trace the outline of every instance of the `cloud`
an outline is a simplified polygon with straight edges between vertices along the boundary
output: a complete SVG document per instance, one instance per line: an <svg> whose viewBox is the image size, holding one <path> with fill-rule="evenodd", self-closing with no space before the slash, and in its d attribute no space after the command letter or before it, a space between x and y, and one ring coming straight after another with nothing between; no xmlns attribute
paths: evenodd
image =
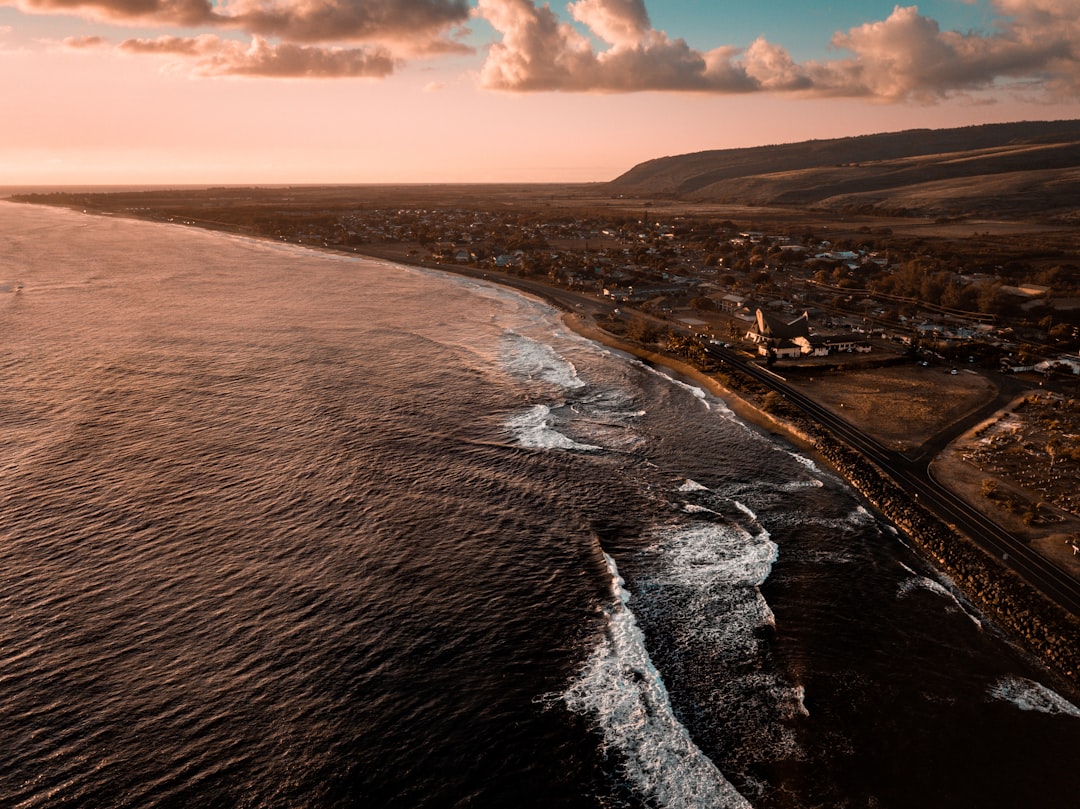
<svg viewBox="0 0 1080 809"><path fill-rule="evenodd" d="M812 66L810 72L821 91L850 95L867 95L886 100L933 100L957 92L985 89L1003 81L1044 76L1056 60L1069 59L1071 51L1069 41L1041 24L1037 35L1018 20L1004 24L997 32L989 35L941 30L937 22L919 14L917 7L898 7L886 20L862 25L834 36L833 46L854 53L854 58Z"/></svg>
<svg viewBox="0 0 1080 809"><path fill-rule="evenodd" d="M760 38L744 49L731 46L700 52L652 27L643 0L579 0L568 5L570 15L607 46L600 49L570 24L561 22L547 4L540 8L531 0L479 0L475 14L488 20L502 38L491 46L480 74L483 86L504 91L589 91L602 92L679 91L721 93L750 92L794 92L806 95L866 97L882 101L935 101L952 95L1002 87L1039 85L1048 94L1075 96L1080 90L1080 3L1075 0L992 0L996 15L992 32L942 31L937 21L920 14L916 6L896 6L888 18L835 33L831 45L849 56L797 64L784 47Z"/></svg>
<svg viewBox="0 0 1080 809"><path fill-rule="evenodd" d="M40 13L77 14L108 21L193 26L204 24L213 21L214 13L209 0L18 0L17 5L23 12Z"/></svg>
<svg viewBox="0 0 1080 809"><path fill-rule="evenodd" d="M39 13L74 13L109 21L143 25L205 27L236 30L297 43L370 42L395 45L405 52L434 53L470 50L452 38L450 31L470 19L467 0L222 0L215 2L208 0L17 0L20 10ZM7 4L12 0L0 0L0 4Z"/></svg>
<svg viewBox="0 0 1080 809"><path fill-rule="evenodd" d="M466 0L289 0L269 3L264 0L230 0L223 6L224 12L215 16L223 23L256 34L286 39L296 42L375 41L394 45L407 51L436 52L469 50L445 36L448 30L469 20L469 8Z"/></svg>
<svg viewBox="0 0 1080 809"><path fill-rule="evenodd" d="M563 11L534 0L476 0L472 11L468 0L0 0L29 13L73 14L132 26L195 29L199 36L128 40L119 48L126 53L166 53L190 60L201 75L388 76L403 59L473 52L464 42L470 17L485 19L498 35L488 47L479 74L482 87L509 92L690 92L718 94L763 92L859 97L880 101L932 103L958 94L987 99L1008 90L1055 99L1080 97L1080 0L987 0L991 8L987 30L948 31L913 6L896 6L886 18L836 32L830 42L836 58L797 63L785 48L762 37L747 45L723 45L703 52L653 26L644 0L561 0ZM85 49L104 46L90 37L65 40L66 48ZM249 45L229 38L244 35Z"/></svg>
<svg viewBox="0 0 1080 809"><path fill-rule="evenodd" d="M65 48L76 50L89 50L106 48L110 47L110 42L99 36L72 36L64 39L62 43Z"/></svg>
<svg viewBox="0 0 1080 809"><path fill-rule="evenodd" d="M724 47L704 54L690 48L682 39L673 40L651 27L641 0L582 0L569 6L571 14L611 46L598 54L590 42L571 25L560 21L547 5L539 9L531 0L479 0L476 14L486 19L502 36L502 41L492 44L481 72L481 83L487 88L516 91L558 90L562 91L721 90L735 92L753 89L745 73L730 62L735 50Z"/></svg>
<svg viewBox="0 0 1080 809"><path fill-rule="evenodd" d="M632 46L641 44L648 36L651 31L651 24L643 0L580 0L569 5L569 9L573 18L584 24L603 40L615 46Z"/></svg>
<svg viewBox="0 0 1080 809"><path fill-rule="evenodd" d="M128 54L162 54L191 59L194 73L206 76L239 75L279 77L383 77L391 74L402 57L427 57L453 53L471 53L473 49L459 42L470 16L467 0L0 0L0 6L14 2L25 12L75 14L116 23L144 26L195 28L217 32L241 32L251 35L250 46L213 33L181 37L167 35L156 38L126 40L117 49ZM105 42L75 37L64 42L68 48L81 49L104 46ZM360 43L364 47L339 47L345 43Z"/></svg>
<svg viewBox="0 0 1080 809"><path fill-rule="evenodd" d="M204 76L249 76L293 78L385 77L394 71L395 61L387 51L379 49L324 48L284 43L276 44L255 36L250 44L210 35L187 38L164 36L153 39L128 39L117 46L120 51L131 54L150 54L186 57L194 59L194 73Z"/></svg>

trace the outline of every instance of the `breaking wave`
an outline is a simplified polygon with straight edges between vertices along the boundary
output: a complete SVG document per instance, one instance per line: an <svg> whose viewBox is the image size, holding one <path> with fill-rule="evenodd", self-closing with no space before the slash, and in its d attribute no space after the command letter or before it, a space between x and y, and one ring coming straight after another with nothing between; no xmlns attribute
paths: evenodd
<svg viewBox="0 0 1080 809"><path fill-rule="evenodd" d="M697 746L672 711L664 683L648 655L643 635L628 604L630 596L613 560L604 554L611 575L614 603L606 610L608 621L603 638L586 663L581 673L562 696L569 710L592 718L600 729L606 751L617 755L626 778L643 797L661 807L719 807L739 809L751 806Z"/></svg>
<svg viewBox="0 0 1080 809"><path fill-rule="evenodd" d="M921 575L905 564L901 563L902 567L911 574L911 578L906 579L900 583L897 594L898 598L904 598L915 590L926 590L942 597L953 604L957 610L964 613L978 628L982 629L982 621L962 603L952 591L937 581Z"/></svg>
<svg viewBox="0 0 1080 809"><path fill-rule="evenodd" d="M551 408L545 405L535 405L531 409L507 419L506 426L520 446L529 448L566 450L588 452L599 451L601 447L577 442L554 428L555 420Z"/></svg>
<svg viewBox="0 0 1080 809"><path fill-rule="evenodd" d="M999 679L990 689L990 696L994 699L1012 703L1021 710L1038 712L1055 715L1063 715L1080 718L1080 709L1052 690L1034 681L1021 677L1009 675Z"/></svg>
<svg viewBox="0 0 1080 809"><path fill-rule="evenodd" d="M515 377L541 381L567 390L581 389L585 384L578 376L577 371L573 364L558 354L552 346L529 338L512 331L506 331L500 344L500 358L503 368Z"/></svg>

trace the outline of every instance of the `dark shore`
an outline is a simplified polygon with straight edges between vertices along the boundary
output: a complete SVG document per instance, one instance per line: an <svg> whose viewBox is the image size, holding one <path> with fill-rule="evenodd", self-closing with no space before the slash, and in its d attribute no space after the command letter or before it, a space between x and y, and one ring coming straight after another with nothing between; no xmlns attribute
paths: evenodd
<svg viewBox="0 0 1080 809"><path fill-rule="evenodd" d="M999 560L982 550L975 541L929 512L906 490L860 453L843 442L823 426L788 404L763 409L764 391L758 383L731 368L719 375L656 345L643 345L607 331L592 314L601 312L597 301L533 280L491 270L483 270L422 259L402 249L373 249L367 245L346 251L351 254L460 275L505 285L543 300L564 312L565 325L584 337L672 370L722 398L742 419L766 432L779 434L804 451L809 452L840 474L882 518L896 526L980 609L1075 688L1080 688L1080 619L1047 598ZM237 229L222 223L194 222L190 225L236 233ZM310 246L314 249L340 254L342 249Z"/></svg>
<svg viewBox="0 0 1080 809"><path fill-rule="evenodd" d="M373 252L364 255L405 264L445 271L502 284L539 297L564 312L563 323L580 335L669 370L700 385L721 399L745 421L766 432L781 435L797 447L812 454L844 478L878 515L894 525L920 549L971 601L1072 686L1080 689L1080 620L1042 594L998 559L986 553L969 537L939 519L871 461L793 407L767 412L759 406L760 392L753 381L728 372L722 380L690 362L654 346L644 346L604 330L600 324L568 304L555 290L501 273L476 270Z"/></svg>

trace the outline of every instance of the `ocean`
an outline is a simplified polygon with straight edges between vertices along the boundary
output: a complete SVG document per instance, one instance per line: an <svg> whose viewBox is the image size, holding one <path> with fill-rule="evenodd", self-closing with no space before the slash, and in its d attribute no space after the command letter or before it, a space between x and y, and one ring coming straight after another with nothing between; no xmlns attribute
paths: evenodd
<svg viewBox="0 0 1080 809"><path fill-rule="evenodd" d="M741 422L720 400L667 371L577 337L546 304L477 280L193 229L0 203L0 551L0 805L15 807L1073 807L1080 792L1080 699L983 616L835 474L780 439Z"/></svg>

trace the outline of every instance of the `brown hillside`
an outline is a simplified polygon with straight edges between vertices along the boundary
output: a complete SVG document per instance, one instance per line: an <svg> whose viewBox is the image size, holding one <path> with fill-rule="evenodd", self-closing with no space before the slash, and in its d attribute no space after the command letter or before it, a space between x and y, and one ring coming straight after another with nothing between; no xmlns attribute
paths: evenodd
<svg viewBox="0 0 1080 809"><path fill-rule="evenodd" d="M608 185L613 192L648 197L666 197L737 204L859 209L865 212L907 212L938 216L1002 216L1075 221L1080 218L1080 120L989 125L947 130L922 130L744 149L703 152L643 162Z"/></svg>

